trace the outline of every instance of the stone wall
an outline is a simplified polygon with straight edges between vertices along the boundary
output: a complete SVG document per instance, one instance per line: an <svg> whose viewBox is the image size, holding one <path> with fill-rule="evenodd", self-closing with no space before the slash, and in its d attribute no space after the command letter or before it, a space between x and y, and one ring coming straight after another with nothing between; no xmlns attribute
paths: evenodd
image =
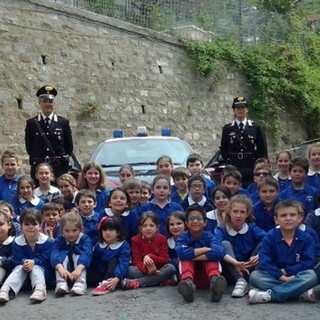
<svg viewBox="0 0 320 320"><path fill-rule="evenodd" d="M0 151L10 148L17 152L26 167L27 157L24 146L24 134L25 120L35 115L38 111L36 89L45 84L52 84L58 89L57 104L57 113L70 119L75 143L75 153L82 163L87 160L98 142L111 137L114 129L123 129L126 136L135 134L137 126L146 125L150 135L158 135L162 128L171 128L173 135L185 139L207 160L218 149L222 125L232 119L231 103L234 96L250 94L245 80L241 75L230 73L223 78L216 87L212 88L210 80L199 77L179 41L175 38L92 13L63 6L52 1L39 0L35 1L1 0L0 5L0 35L1 39L0 54L0 110L1 114L0 125L1 138ZM91 102L99 108L91 114L85 113L86 105ZM303 136L303 130L295 128L296 136Z"/></svg>

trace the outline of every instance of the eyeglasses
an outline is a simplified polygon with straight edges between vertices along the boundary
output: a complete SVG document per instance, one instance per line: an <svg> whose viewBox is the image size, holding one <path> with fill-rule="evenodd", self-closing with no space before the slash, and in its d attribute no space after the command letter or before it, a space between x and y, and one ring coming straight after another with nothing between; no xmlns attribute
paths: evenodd
<svg viewBox="0 0 320 320"><path fill-rule="evenodd" d="M255 175L254 176L258 177L259 176L265 176L263 177L268 176L269 176L269 173L267 172L257 172L253 174Z"/></svg>
<svg viewBox="0 0 320 320"><path fill-rule="evenodd" d="M202 221L204 220L204 217L200 216L191 216L186 219L190 222L199 221L197 222Z"/></svg>
<svg viewBox="0 0 320 320"><path fill-rule="evenodd" d="M203 189L205 187L201 184L193 184L195 185L191 185L190 188L190 189L199 190Z"/></svg>

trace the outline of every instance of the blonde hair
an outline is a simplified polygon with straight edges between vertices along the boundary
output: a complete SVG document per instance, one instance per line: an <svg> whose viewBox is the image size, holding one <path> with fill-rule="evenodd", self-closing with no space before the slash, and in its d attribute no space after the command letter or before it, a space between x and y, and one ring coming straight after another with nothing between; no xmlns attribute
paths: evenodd
<svg viewBox="0 0 320 320"><path fill-rule="evenodd" d="M310 154L312 149L315 148L320 148L320 142L318 142L311 144L308 148L308 155L307 153L308 158L310 158Z"/></svg>
<svg viewBox="0 0 320 320"><path fill-rule="evenodd" d="M83 225L82 220L80 216L80 215L71 212L67 213L61 217L61 229L63 233L63 230L66 225L67 224L71 224L75 226L81 230L82 230Z"/></svg>
<svg viewBox="0 0 320 320"><path fill-rule="evenodd" d="M254 222L255 219L253 214L253 210L252 201L245 195L237 195L233 197L232 197L225 212L225 224L230 224L231 220L231 216L230 216L232 208L232 206L236 203L244 204L246 206L247 210L247 215L246 221L247 223L251 223Z"/></svg>
<svg viewBox="0 0 320 320"><path fill-rule="evenodd" d="M61 181L60 180L68 182L70 185L76 188L77 187L77 183L74 177L71 175L67 173L66 174L62 174L62 175L58 177L57 182Z"/></svg>

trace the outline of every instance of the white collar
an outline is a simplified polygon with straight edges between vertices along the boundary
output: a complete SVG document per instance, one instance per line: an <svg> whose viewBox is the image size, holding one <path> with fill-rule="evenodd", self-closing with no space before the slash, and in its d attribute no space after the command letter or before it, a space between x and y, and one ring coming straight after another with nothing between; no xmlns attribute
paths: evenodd
<svg viewBox="0 0 320 320"><path fill-rule="evenodd" d="M206 213L207 218L211 220L218 220L217 217L217 213L215 208L214 210L212 210Z"/></svg>
<svg viewBox="0 0 320 320"><path fill-rule="evenodd" d="M34 195L38 196L38 197L42 195L48 195L58 192L60 193L60 190L57 188L51 185L50 186L49 190L47 194L43 194L41 190L40 191L40 187L37 187L34 191Z"/></svg>
<svg viewBox="0 0 320 320"><path fill-rule="evenodd" d="M15 243L20 246L24 246L27 245L27 242L23 234L22 234L16 238L15 239ZM48 238L48 236L40 232L38 238L36 242L38 244L42 244L46 242Z"/></svg>
<svg viewBox="0 0 320 320"><path fill-rule="evenodd" d="M196 203L201 206L203 206L205 204L206 200L207 200L205 196L202 197L201 201L197 202L196 202L193 200L192 199L190 195L188 198L188 202L190 206Z"/></svg>
<svg viewBox="0 0 320 320"><path fill-rule="evenodd" d="M247 232L249 228L247 223L244 223L242 227L239 231L235 231L232 227L227 224L226 227L226 229L229 235L234 236L236 236L238 234L243 234L247 233Z"/></svg>
<svg viewBox="0 0 320 320"><path fill-rule="evenodd" d="M175 247L175 241L173 235L171 238L170 236L167 240L168 247L171 249L174 249Z"/></svg>
<svg viewBox="0 0 320 320"><path fill-rule="evenodd" d="M105 212L107 216L112 217L116 215L113 213L111 208L105 208ZM130 214L130 210L127 210L122 213L121 214L122 217L125 217L129 215Z"/></svg>
<svg viewBox="0 0 320 320"><path fill-rule="evenodd" d="M38 121L41 121L41 119L49 118L51 122L53 119L53 121L58 122L58 118L56 114L52 113L47 117L41 112L38 115Z"/></svg>
<svg viewBox="0 0 320 320"><path fill-rule="evenodd" d="M238 127L240 124L241 123L243 123L244 127L245 127L247 123L247 119L245 118L244 120L240 121L236 119L235 121Z"/></svg>
<svg viewBox="0 0 320 320"><path fill-rule="evenodd" d="M82 233L80 233L80 234L75 242L73 243L70 242L65 239L65 240L67 244L67 245L72 244L77 244L81 241L80 240L84 234Z"/></svg>
<svg viewBox="0 0 320 320"><path fill-rule="evenodd" d="M309 176L313 176L317 174L320 174L320 171L314 171L309 168L307 176L308 175Z"/></svg>
<svg viewBox="0 0 320 320"><path fill-rule="evenodd" d="M277 180L286 181L287 180L291 180L291 178L289 175L287 179L283 179L279 176L279 172L278 172L272 177L275 178Z"/></svg>
<svg viewBox="0 0 320 320"><path fill-rule="evenodd" d="M117 242L110 244L110 245L105 242L99 243L100 248L104 249L107 248L112 249L110 250L115 250L121 247L124 242L124 241L119 242L118 240Z"/></svg>
<svg viewBox="0 0 320 320"><path fill-rule="evenodd" d="M301 224L299 227L300 230L305 231L306 231L306 225L305 224Z"/></svg>
<svg viewBox="0 0 320 320"><path fill-rule="evenodd" d="M13 236L9 236L2 244L3 245L7 245L11 243L13 243L11 242L15 239L14 238Z"/></svg>
<svg viewBox="0 0 320 320"><path fill-rule="evenodd" d="M39 196L34 195L34 198L30 201L28 202L35 206L37 206L41 200L39 200L41 199L37 197ZM22 204L26 203L27 201L23 198L20 196L19 197L19 202Z"/></svg>
<svg viewBox="0 0 320 320"><path fill-rule="evenodd" d="M317 208L314 212L316 216L320 216L320 208Z"/></svg>

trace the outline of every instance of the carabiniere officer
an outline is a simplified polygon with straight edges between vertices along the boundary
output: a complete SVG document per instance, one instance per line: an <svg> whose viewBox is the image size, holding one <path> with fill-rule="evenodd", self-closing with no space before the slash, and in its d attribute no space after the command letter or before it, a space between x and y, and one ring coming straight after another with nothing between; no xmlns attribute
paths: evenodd
<svg viewBox="0 0 320 320"><path fill-rule="evenodd" d="M30 157L30 161L31 169L30 173L32 178L35 179L35 169L38 164L45 162L49 163L52 167L56 178L62 174L68 172L69 162L69 157L73 150L72 134L68 120L55 114L53 111L55 107L55 102L54 100L57 94L57 90L52 85L45 85L38 90L36 95L39 99L40 113L36 116L26 121L25 136L25 143L27 152Z"/></svg>
<svg viewBox="0 0 320 320"><path fill-rule="evenodd" d="M259 158L267 158L267 146L265 136L259 125L251 120L247 119L248 107L247 100L243 97L235 97L232 106L234 112L235 118L233 122L228 124L223 127L221 142L221 154L227 164L231 164L237 167L238 170L242 173L243 181L242 180L243 187L247 187L253 180L253 168L255 160Z"/></svg>

